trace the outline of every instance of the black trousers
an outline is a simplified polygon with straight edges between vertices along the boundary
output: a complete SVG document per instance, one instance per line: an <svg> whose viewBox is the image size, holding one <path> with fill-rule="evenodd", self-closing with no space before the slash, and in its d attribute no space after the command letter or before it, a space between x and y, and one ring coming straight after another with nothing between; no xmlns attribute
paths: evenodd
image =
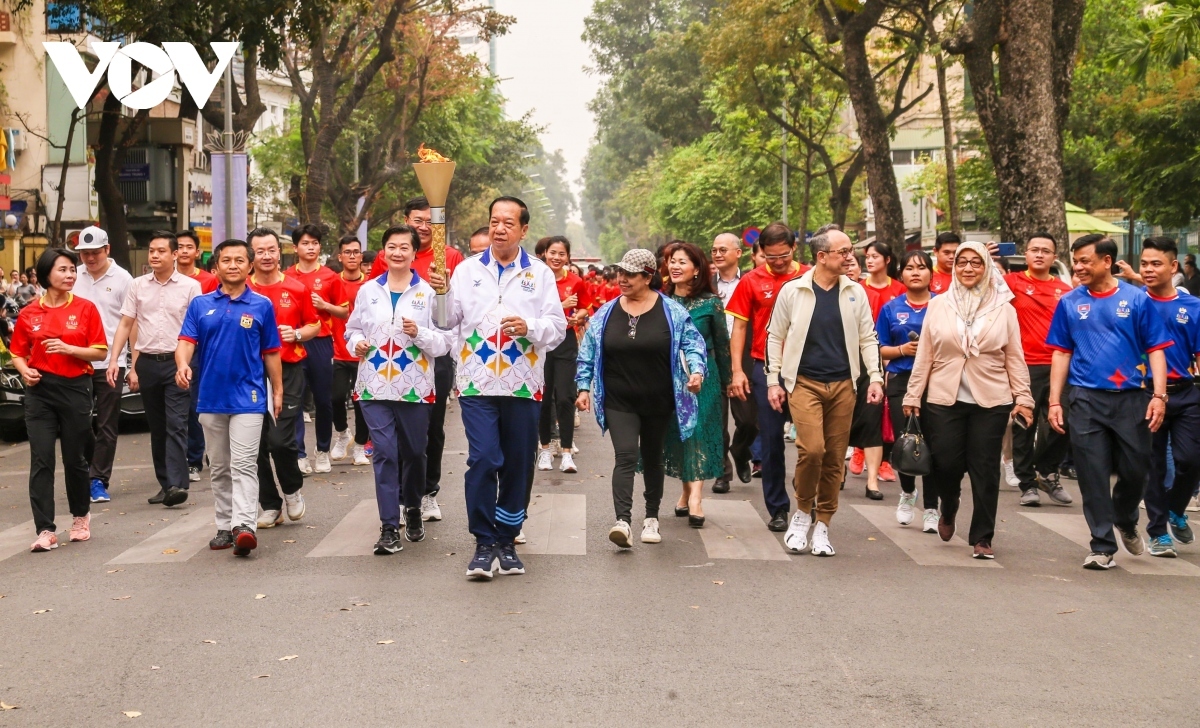
<svg viewBox="0 0 1200 728"><path fill-rule="evenodd" d="M934 470L925 481L927 485L932 481L940 497L943 517L952 521L959 508L963 475L969 475L972 493L973 511L968 543L991 542L994 536L998 499L1002 444L1012 405L985 408L973 403L957 402L950 406L926 403L922 411L922 428L928 440Z"/></svg>
<svg viewBox="0 0 1200 728"><path fill-rule="evenodd" d="M634 477L640 457L642 465L647 518L657 518L664 489L663 445L669 424L675 413L648 415L606 410L606 420L615 453L615 461L612 477L612 489L616 518L631 523L634 486Z"/></svg>
<svg viewBox="0 0 1200 728"><path fill-rule="evenodd" d="M151 450L157 481L163 490L174 487L188 490L188 428L191 398L190 392L179 388L175 382L177 368L173 355L140 354L135 365L135 369L150 431Z"/></svg>
<svg viewBox="0 0 1200 728"><path fill-rule="evenodd" d="M1115 554L1118 550L1113 527L1133 528L1137 525L1139 505L1146 486L1152 451L1152 439L1145 416L1151 394L1145 390L1111 391L1074 387L1069 394L1069 432L1085 517L1091 532L1091 550L1098 553ZM1116 485L1110 484L1114 468L1117 475Z"/></svg>
<svg viewBox="0 0 1200 728"><path fill-rule="evenodd" d="M125 370L120 369L116 386L109 386L106 370L96 369L92 376L92 390L94 413L92 424L86 437L86 457L90 464L90 478L102 480L106 487L110 481L115 455L119 430L119 417Z"/></svg>
<svg viewBox="0 0 1200 728"><path fill-rule="evenodd" d="M568 328L565 341L548 354L545 364L545 385L539 422L539 443L544 447L550 444L555 416L557 420L560 443L564 451L570 452L573 442L576 390L575 378L578 349L574 331Z"/></svg>
<svg viewBox="0 0 1200 728"><path fill-rule="evenodd" d="M751 447L758 434L757 409L754 397L749 397L745 400L723 396L723 411L722 420L725 451L724 474L718 479L727 482L733 482L735 464L747 463L752 459ZM734 430L731 438L727 424L732 413L734 424Z"/></svg>
<svg viewBox="0 0 1200 728"><path fill-rule="evenodd" d="M1153 456L1150 464L1148 484L1144 494L1147 516L1147 532L1152 539L1168 533L1168 513L1183 515L1200 478L1200 392L1191 384L1170 392L1164 423L1158 431L1152 434ZM1168 438L1175 469L1174 481L1169 490L1165 488Z"/></svg>
<svg viewBox="0 0 1200 728"><path fill-rule="evenodd" d="M1049 399L1050 365L1032 365L1028 367L1030 377L1031 393L1035 403L1033 427L1025 428L1013 424L1013 456L1015 473L1020 480L1022 490L1036 489L1036 474L1048 475L1056 472L1070 446L1068 435L1061 434L1050 427L1047 419Z"/></svg>
<svg viewBox="0 0 1200 728"><path fill-rule="evenodd" d="M279 488L286 495L295 494L303 485L303 475L298 466L298 447L296 441L296 425L303 412L302 405L306 383L303 365L299 363L283 363L283 406L278 420L269 414L264 417L257 464L259 480L259 503L263 510L280 510L284 502L277 489L275 475L277 475ZM275 465L274 476L271 467L272 459Z"/></svg>
<svg viewBox="0 0 1200 728"><path fill-rule="evenodd" d="M335 431L342 432L348 429L347 401L350 397L356 383L358 366L357 362L334 360L334 376L332 402L333 406L333 423ZM355 417L355 425L354 442L359 446L365 445L369 438L368 426L364 419L359 401L354 399L352 403Z"/></svg>
<svg viewBox="0 0 1200 728"><path fill-rule="evenodd" d="M85 375L69 379L43 372L40 383L25 390L24 411L30 449L29 493L36 534L46 530L56 532L54 491L55 467L55 441L61 441L65 484L70 512L75 517L86 516L90 510L90 485L86 453L91 437L93 401L92 396L92 377Z"/></svg>
<svg viewBox="0 0 1200 728"><path fill-rule="evenodd" d="M431 413L428 434L425 495L436 495L440 490L440 480L442 473L442 459L445 443L445 421L448 397L454 386L455 366L453 356L448 354L434 359L435 377L435 401Z"/></svg>
<svg viewBox="0 0 1200 728"><path fill-rule="evenodd" d="M890 419L895 438L899 438L907 426L907 420L903 413L903 401L911 375L911 371L893 374L888 373L886 391ZM923 508L936 510L939 506L938 501L939 495L935 487L931 487L933 481L928 477L922 477L922 494ZM916 489L916 477L902 473L896 471L903 493L913 493ZM918 421L924 426L919 416Z"/></svg>

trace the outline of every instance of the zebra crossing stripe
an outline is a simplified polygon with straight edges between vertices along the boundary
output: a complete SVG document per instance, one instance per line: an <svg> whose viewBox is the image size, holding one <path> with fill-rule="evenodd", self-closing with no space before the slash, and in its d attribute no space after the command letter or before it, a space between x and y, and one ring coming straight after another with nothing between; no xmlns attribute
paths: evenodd
<svg viewBox="0 0 1200 728"><path fill-rule="evenodd" d="M895 517L895 508L890 506L873 506L855 505L852 507L910 557L913 561L922 566L939 566L993 568L1004 568L996 561L971 558L972 549L960 536L955 536L948 542L943 542L937 534L921 532L919 516L910 526L900 526Z"/></svg>
<svg viewBox="0 0 1200 728"><path fill-rule="evenodd" d="M586 555L586 494L543 493L534 495L529 506L527 519L523 525L527 543L517 548L521 554Z"/></svg>
<svg viewBox="0 0 1200 728"><path fill-rule="evenodd" d="M203 507L180 513L178 520L140 542L107 563L112 564L155 563L178 563L185 562L207 546L208 542L216 533L214 510L210 507Z"/></svg>
<svg viewBox="0 0 1200 728"><path fill-rule="evenodd" d="M1147 575L1200 576L1200 567L1182 558L1167 558L1153 557L1146 553L1140 556L1133 556L1128 553L1118 539L1120 552L1116 555L1116 565L1132 574ZM1083 515L1068 514L1022 513L1019 514L1090 551L1091 532Z"/></svg>
<svg viewBox="0 0 1200 728"><path fill-rule="evenodd" d="M702 504L706 519L705 527L699 531L709 558L722 559L785 561L791 560L778 538L766 528L766 524L750 502L743 500L703 499Z"/></svg>
<svg viewBox="0 0 1200 728"><path fill-rule="evenodd" d="M380 524L376 502L374 498L361 500L306 556L315 558L323 557L371 555L379 532Z"/></svg>

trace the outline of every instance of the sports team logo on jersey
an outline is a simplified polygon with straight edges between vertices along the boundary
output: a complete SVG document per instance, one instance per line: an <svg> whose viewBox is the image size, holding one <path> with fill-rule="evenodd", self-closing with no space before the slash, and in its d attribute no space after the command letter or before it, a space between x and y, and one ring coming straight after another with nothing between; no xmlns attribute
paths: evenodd
<svg viewBox="0 0 1200 728"><path fill-rule="evenodd" d="M907 312L898 312L896 316L898 322L902 325L906 324L910 318L910 314Z"/></svg>
<svg viewBox="0 0 1200 728"><path fill-rule="evenodd" d="M774 291L770 289L764 289L763 294L765 299L771 299L773 296Z"/></svg>
<svg viewBox="0 0 1200 728"><path fill-rule="evenodd" d="M536 290L536 282L535 277L532 271L526 271L520 285L525 292L532 293Z"/></svg>
<svg viewBox="0 0 1200 728"><path fill-rule="evenodd" d="M291 297L289 292L285 290L286 291L281 292L280 299L280 306L284 308L290 307L293 305Z"/></svg>
<svg viewBox="0 0 1200 728"><path fill-rule="evenodd" d="M1176 321L1181 324L1187 324L1189 321L1189 315L1185 307L1179 307L1176 317Z"/></svg>
<svg viewBox="0 0 1200 728"><path fill-rule="evenodd" d="M1026 294L1031 296L1034 294L1034 290L1032 286L1028 286L1026 290Z"/></svg>
<svg viewBox="0 0 1200 728"><path fill-rule="evenodd" d="M320 278L315 278L312 284L312 289L315 291L321 291L323 283Z"/></svg>
<svg viewBox="0 0 1200 728"><path fill-rule="evenodd" d="M252 328L254 321L253 317L248 314L242 314L240 321L240 325L244 328L248 329Z"/></svg>
<svg viewBox="0 0 1200 728"><path fill-rule="evenodd" d="M31 327L33 332L37 332L41 331L44 322L44 318L41 314L37 315L31 316L30 321Z"/></svg>
<svg viewBox="0 0 1200 728"><path fill-rule="evenodd" d="M1056 302L1061 298L1063 291L1059 288L1055 288L1054 293L1054 295Z"/></svg>
<svg viewBox="0 0 1200 728"><path fill-rule="evenodd" d="M68 316L66 323L66 328L70 330L74 330L78 329L78 320L77 316L72 314Z"/></svg>
<svg viewBox="0 0 1200 728"><path fill-rule="evenodd" d="M1091 309L1091 304L1079 304L1077 307L1077 312L1079 312L1080 320L1087 320L1089 314Z"/></svg>
<svg viewBox="0 0 1200 728"><path fill-rule="evenodd" d="M1123 318L1127 318L1131 312L1127 300L1121 300L1118 304L1117 308L1115 312L1116 316Z"/></svg>

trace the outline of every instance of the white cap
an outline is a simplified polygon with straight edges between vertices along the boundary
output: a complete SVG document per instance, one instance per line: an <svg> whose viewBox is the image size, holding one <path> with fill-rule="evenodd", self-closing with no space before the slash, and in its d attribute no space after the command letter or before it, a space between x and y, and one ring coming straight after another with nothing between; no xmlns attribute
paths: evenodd
<svg viewBox="0 0 1200 728"><path fill-rule="evenodd" d="M109 240L106 232L97 226L90 226L81 230L78 236L75 248L76 251L87 250L94 250L102 248L109 245Z"/></svg>

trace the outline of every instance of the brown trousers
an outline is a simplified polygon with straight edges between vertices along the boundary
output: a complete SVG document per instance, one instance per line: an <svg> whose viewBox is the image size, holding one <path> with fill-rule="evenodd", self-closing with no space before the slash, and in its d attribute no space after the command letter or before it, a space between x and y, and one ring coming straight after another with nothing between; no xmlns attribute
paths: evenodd
<svg viewBox="0 0 1200 728"><path fill-rule="evenodd" d="M840 487L843 480L844 457L850 438L850 431L855 405L855 393L851 380L829 383L821 383L799 375L789 398L789 404L796 429L796 443L798 458L794 479L798 511L811 513L815 505L817 520L828 525L838 507Z"/></svg>

